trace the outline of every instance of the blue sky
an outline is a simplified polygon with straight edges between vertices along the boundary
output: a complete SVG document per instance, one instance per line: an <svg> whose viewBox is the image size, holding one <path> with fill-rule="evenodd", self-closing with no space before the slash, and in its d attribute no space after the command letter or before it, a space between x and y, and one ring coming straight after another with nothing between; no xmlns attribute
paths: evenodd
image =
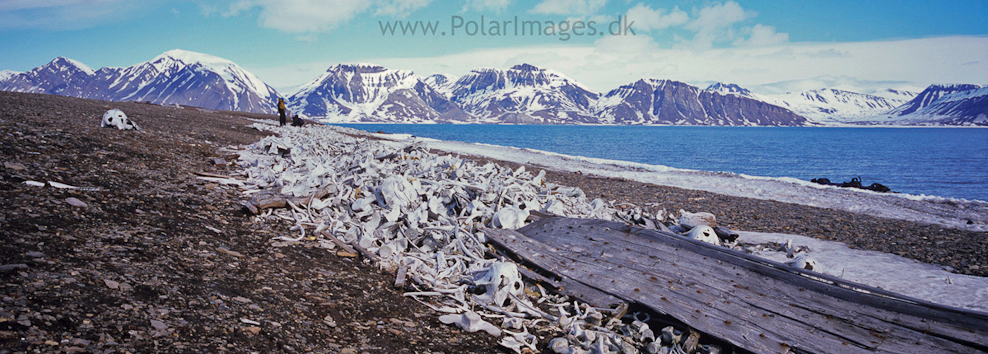
<svg viewBox="0 0 988 354"><path fill-rule="evenodd" d="M937 82L988 83L988 0L916 1L770 1L482 0L453 1L431 0L269 0L0 0L0 69L26 71L63 55L94 67L127 66L146 61L167 50L178 48L215 55L234 61L283 91L313 78L337 62L372 62L425 75L441 72L460 75L480 66L506 67L523 62L550 67L601 91L644 77L676 79L698 84L724 80L767 90L800 88L804 85L826 85L865 90L883 86L920 87ZM466 35L462 26L458 35L382 35L381 23L397 21L435 22L441 31L451 31L456 18L479 24L482 15L486 23L514 20L560 23L593 22L601 29L618 18L631 19L635 35L575 35L564 41L559 35Z"/></svg>

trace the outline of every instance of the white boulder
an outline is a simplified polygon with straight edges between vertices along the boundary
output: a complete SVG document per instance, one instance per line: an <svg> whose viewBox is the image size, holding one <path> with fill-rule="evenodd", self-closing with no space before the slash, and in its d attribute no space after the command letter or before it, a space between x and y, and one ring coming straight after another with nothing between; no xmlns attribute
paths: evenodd
<svg viewBox="0 0 988 354"><path fill-rule="evenodd" d="M682 210L680 210L679 224L687 229L692 229L701 225L705 225L712 228L717 226L716 219L712 213L703 212L693 213Z"/></svg>

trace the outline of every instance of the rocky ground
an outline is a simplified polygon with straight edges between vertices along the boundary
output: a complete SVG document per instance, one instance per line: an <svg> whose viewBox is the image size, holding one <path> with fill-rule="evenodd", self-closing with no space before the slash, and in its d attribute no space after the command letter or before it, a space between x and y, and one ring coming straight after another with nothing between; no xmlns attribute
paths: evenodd
<svg viewBox="0 0 988 354"><path fill-rule="evenodd" d="M236 154L222 148L256 142L264 134L247 127L248 118L275 119L270 116L192 110L135 103L114 103L52 96L0 92L0 243L0 352L325 352L360 353L499 352L494 336L466 333L440 323L435 312L405 297L391 286L394 279L356 257L303 246L272 247L271 238L291 235L288 223L257 223L240 208L245 198L237 188L196 179L196 171L228 175L234 167L214 163L214 159L235 160ZM550 171L549 181L583 188L589 196L669 210L710 211L722 225L742 230L797 233L845 242L854 247L890 252L927 262L953 267L957 272L988 276L988 235L831 210ZM138 132L99 128L100 116L109 108L120 108L144 129ZM31 186L24 181L65 183L82 189Z"/></svg>
<svg viewBox="0 0 988 354"><path fill-rule="evenodd" d="M0 253L0 353L33 352L300 352L366 353L498 352L495 338L486 334L466 333L440 323L433 311L405 297L391 286L395 280L355 257L304 247L271 248L270 238L289 235L289 224L253 223L240 207L245 198L238 189L198 180L194 172L206 171L225 175L230 167L213 164L214 158L236 159L218 152L220 147L252 143L264 135L247 127L242 114L214 113L134 103L113 103L52 96L0 92ZM109 108L120 108L145 130L138 132L99 128L100 117ZM88 189L78 190L30 186L23 181L52 181Z"/></svg>

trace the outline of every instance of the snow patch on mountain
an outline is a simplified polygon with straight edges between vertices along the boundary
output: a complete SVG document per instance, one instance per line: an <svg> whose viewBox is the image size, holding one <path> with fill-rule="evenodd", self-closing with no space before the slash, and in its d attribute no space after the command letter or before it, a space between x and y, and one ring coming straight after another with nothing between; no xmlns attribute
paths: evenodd
<svg viewBox="0 0 988 354"><path fill-rule="evenodd" d="M177 49L165 52L154 59L165 59L169 58L187 65L192 65L197 64L201 65L203 70L207 70L220 74L227 83L252 91L262 96L278 95L276 91L265 83L255 75L245 70L240 66L229 60L212 55Z"/></svg>
<svg viewBox="0 0 988 354"><path fill-rule="evenodd" d="M443 94L424 82L422 78L410 71L389 69L373 64L339 64L331 67L321 76L301 86L299 91L288 98L290 107L297 113L326 122L382 122L405 123L432 123L470 120L465 114Z"/></svg>
<svg viewBox="0 0 988 354"><path fill-rule="evenodd" d="M3 70L1 71L0 72L0 81L5 81L15 76L22 74L22 72L20 72L9 70Z"/></svg>
<svg viewBox="0 0 988 354"><path fill-rule="evenodd" d="M77 69L82 71L87 74L92 75L96 73L92 68L85 64L76 60L62 57L58 57L57 60L61 60L66 62L73 66Z"/></svg>
<svg viewBox="0 0 988 354"><path fill-rule="evenodd" d="M873 91L873 95L832 88L817 89L777 94L765 94L755 93L748 89L735 84L721 83L715 83L707 88L706 91L727 95L734 95L754 99L785 108L818 124L831 125L836 125L861 122L879 115L885 114L913 98L916 94L910 91L885 88ZM800 86L807 81L799 81Z"/></svg>
<svg viewBox="0 0 988 354"><path fill-rule="evenodd" d="M918 95L914 99L890 112L889 114L873 119L873 123L882 124L909 125L950 125L973 126L988 126L988 87L982 87L978 85L965 85L932 85Z"/></svg>
<svg viewBox="0 0 988 354"><path fill-rule="evenodd" d="M433 74L423 79L423 82L448 98L450 98L456 82L458 78L455 76L447 74Z"/></svg>
<svg viewBox="0 0 988 354"><path fill-rule="evenodd" d="M749 90L736 84L728 83L724 83L718 82L706 88L707 91L715 92L726 95L727 94L732 94L747 97L754 97L753 93Z"/></svg>
<svg viewBox="0 0 988 354"><path fill-rule="evenodd" d="M276 91L254 75L228 60L205 54L173 49L149 61L122 68L116 67L106 67L95 70L75 60L59 57L46 64L28 72L0 79L0 89L10 91L53 94L111 101L144 101L161 104L180 104L211 109L272 113L276 111L274 106L278 95Z"/></svg>
<svg viewBox="0 0 988 354"><path fill-rule="evenodd" d="M785 108L754 98L750 92L740 86L729 84L716 84L705 90L679 81L652 79L642 79L610 91L592 106L592 110L602 123L611 124L709 125L748 126L797 126L806 124L806 119Z"/></svg>
<svg viewBox="0 0 988 354"><path fill-rule="evenodd" d="M775 95L762 95L759 99L789 109L816 122L827 124L855 122L888 112L903 104L905 100L887 98L836 89L818 89L808 91Z"/></svg>
<svg viewBox="0 0 988 354"><path fill-rule="evenodd" d="M917 92L905 90L896 89L888 88L880 89L870 93L867 93L871 95L884 98L891 100L901 101L906 102L913 99L917 94Z"/></svg>
<svg viewBox="0 0 988 354"><path fill-rule="evenodd" d="M771 95L809 91L826 88L873 95L881 97L890 98L878 93L886 89L893 89L899 91L919 92L923 90L924 86L916 86L912 83L901 81L885 81L863 80L847 76L838 76L825 75L809 78L783 81L757 85L749 85L748 89L760 94Z"/></svg>
<svg viewBox="0 0 988 354"><path fill-rule="evenodd" d="M597 119L590 114L589 108L599 98L599 94L557 72L527 64L520 64L505 70L492 68L476 69L458 79L455 83L450 96L452 101L459 105L465 111L483 122L496 123L597 123Z"/></svg>
<svg viewBox="0 0 988 354"><path fill-rule="evenodd" d="M932 104L943 97L951 94L980 88L980 85L964 84L935 84L928 87L920 93L912 100L889 113L890 116L898 116L910 114L920 110Z"/></svg>

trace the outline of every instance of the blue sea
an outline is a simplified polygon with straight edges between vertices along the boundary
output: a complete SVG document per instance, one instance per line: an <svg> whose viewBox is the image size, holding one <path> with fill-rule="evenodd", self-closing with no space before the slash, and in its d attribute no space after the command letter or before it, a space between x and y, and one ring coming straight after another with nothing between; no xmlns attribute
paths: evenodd
<svg viewBox="0 0 988 354"><path fill-rule="evenodd" d="M515 125L422 125L400 124L342 124L348 127L374 132L401 133L444 140L480 143L536 149L564 154L708 171L720 171L771 177L791 177L807 180L824 177L834 182L850 181L852 177L861 177L863 184L881 183L898 192L988 201L988 129L968 128L849 128L731 127Z"/></svg>

